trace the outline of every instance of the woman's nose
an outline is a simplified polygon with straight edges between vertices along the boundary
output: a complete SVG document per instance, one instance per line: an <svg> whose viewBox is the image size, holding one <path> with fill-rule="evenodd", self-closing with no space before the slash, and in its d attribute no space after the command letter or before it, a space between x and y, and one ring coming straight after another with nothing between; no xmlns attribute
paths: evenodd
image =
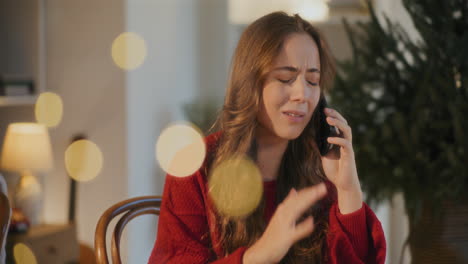
<svg viewBox="0 0 468 264"><path fill-rule="evenodd" d="M298 77L295 81L292 88L291 92L291 96L290 96L292 101L297 101L301 102L306 101L308 92L307 82L304 78L300 78Z"/></svg>

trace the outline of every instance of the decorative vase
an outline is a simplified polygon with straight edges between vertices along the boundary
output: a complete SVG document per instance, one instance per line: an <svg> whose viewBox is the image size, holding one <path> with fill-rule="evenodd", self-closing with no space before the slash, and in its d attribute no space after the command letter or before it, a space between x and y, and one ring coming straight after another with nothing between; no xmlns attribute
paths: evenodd
<svg viewBox="0 0 468 264"><path fill-rule="evenodd" d="M27 172L23 172L19 182L16 188L15 199L15 206L21 209L30 222L31 226L36 225L40 223L40 216L42 208L42 189L39 183L37 178L30 172L26 171Z"/></svg>

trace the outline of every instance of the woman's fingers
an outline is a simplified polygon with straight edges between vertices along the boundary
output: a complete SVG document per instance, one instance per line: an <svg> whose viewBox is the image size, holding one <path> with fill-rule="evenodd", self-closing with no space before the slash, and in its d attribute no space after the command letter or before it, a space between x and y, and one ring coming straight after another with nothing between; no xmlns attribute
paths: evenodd
<svg viewBox="0 0 468 264"><path fill-rule="evenodd" d="M311 234L314 229L314 222L312 216L307 217L304 221L298 222L298 220L303 213L326 194L326 188L324 183L320 184L297 191L293 187L286 198L278 206L264 233L261 237L247 252L256 252L255 254L263 255L266 251L270 259L267 263L277 263L282 259L293 243Z"/></svg>
<svg viewBox="0 0 468 264"><path fill-rule="evenodd" d="M325 196L327 191L326 187L324 183L320 183L320 184L302 189L303 190L299 191L297 196L298 202L296 203L297 213L299 213L295 216L298 218L308 209L314 204L324 197Z"/></svg>
<svg viewBox="0 0 468 264"><path fill-rule="evenodd" d="M292 237L293 241L293 243L309 235L313 232L314 228L314 221L312 216L309 216L301 222L296 225L294 233Z"/></svg>
<svg viewBox="0 0 468 264"><path fill-rule="evenodd" d="M294 193L290 193L287 198L284 202L284 206L286 210L286 213L290 215L293 219L295 221L309 208L318 201L325 196L327 191L324 183L320 183L320 184L303 189Z"/></svg>
<svg viewBox="0 0 468 264"><path fill-rule="evenodd" d="M352 132L351 128L348 124L347 120L337 111L333 109L329 108L325 108L325 112L327 116L326 121L327 119L327 123L338 128L343 135L343 137L352 141Z"/></svg>
<svg viewBox="0 0 468 264"><path fill-rule="evenodd" d="M333 109L329 108L325 108L325 114L328 116L338 119L342 121L346 124L348 124L345 118L337 111Z"/></svg>
<svg viewBox="0 0 468 264"><path fill-rule="evenodd" d="M326 118L328 124L335 126L339 129L342 134L343 132L343 138L347 139L351 141L352 139L352 134L351 127L344 121L330 116Z"/></svg>
<svg viewBox="0 0 468 264"><path fill-rule="evenodd" d="M288 197L292 197L298 194L297 193L297 192L295 188L291 188L290 193L289 191Z"/></svg>
<svg viewBox="0 0 468 264"><path fill-rule="evenodd" d="M327 141L332 144L338 145L341 147L342 147L347 151L351 153L352 151L352 146L350 141L346 139L338 137L329 137L328 136Z"/></svg>

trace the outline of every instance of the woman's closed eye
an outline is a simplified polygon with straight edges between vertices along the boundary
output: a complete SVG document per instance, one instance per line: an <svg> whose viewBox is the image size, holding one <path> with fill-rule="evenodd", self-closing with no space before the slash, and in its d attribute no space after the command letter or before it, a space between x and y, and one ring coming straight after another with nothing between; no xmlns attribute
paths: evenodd
<svg viewBox="0 0 468 264"><path fill-rule="evenodd" d="M282 82L280 83L285 83L285 84L289 83L295 79L278 79L278 81ZM308 81L307 81L310 85L315 86L319 85L317 84L319 83Z"/></svg>

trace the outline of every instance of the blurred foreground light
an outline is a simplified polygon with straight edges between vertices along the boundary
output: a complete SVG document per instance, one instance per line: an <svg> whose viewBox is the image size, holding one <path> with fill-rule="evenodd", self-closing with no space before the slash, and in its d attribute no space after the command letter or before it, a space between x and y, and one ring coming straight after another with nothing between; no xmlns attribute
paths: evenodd
<svg viewBox="0 0 468 264"><path fill-rule="evenodd" d="M259 170L255 163L248 159L244 158L237 158L226 160L213 169L208 182L209 186L209 194L219 212L226 216L237 218L246 216L253 212L258 206L263 193L263 181Z"/></svg>
<svg viewBox="0 0 468 264"><path fill-rule="evenodd" d="M78 181L89 181L95 178L100 172L103 166L103 155L101 151L97 145L91 141L87 140L78 140L69 145L65 152L65 163L66 169L69 175L74 179Z"/></svg>
<svg viewBox="0 0 468 264"><path fill-rule="evenodd" d="M131 32L124 32L117 37L113 42L111 52L112 57L116 65L125 70L133 70L137 68L142 65L147 55L147 47L145 42L143 38L139 35L135 33Z"/></svg>
<svg viewBox="0 0 468 264"><path fill-rule="evenodd" d="M197 128L190 124L175 124L166 128L161 134L156 144L156 157L162 169L168 174L179 177L183 177L191 175L197 171L201 167L206 155L206 146L202 135Z"/></svg>
<svg viewBox="0 0 468 264"><path fill-rule="evenodd" d="M40 94L36 102L35 107L35 115L37 123L41 123L48 127L57 127L62 119L63 111L63 105L61 97L58 94L50 92L45 92Z"/></svg>
<svg viewBox="0 0 468 264"><path fill-rule="evenodd" d="M14 246L13 253L15 261L18 264L37 264L37 261L35 256L31 249L26 245L22 243L19 243Z"/></svg>

